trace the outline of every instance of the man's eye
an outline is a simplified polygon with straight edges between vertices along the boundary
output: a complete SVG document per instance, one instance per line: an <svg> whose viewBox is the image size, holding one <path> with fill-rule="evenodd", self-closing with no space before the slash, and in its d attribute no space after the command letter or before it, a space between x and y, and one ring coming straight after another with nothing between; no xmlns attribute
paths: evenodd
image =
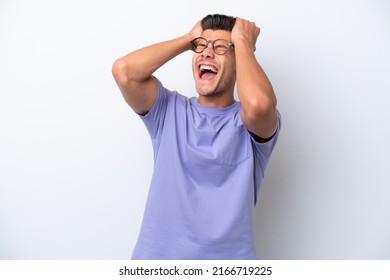
<svg viewBox="0 0 390 280"><path fill-rule="evenodd" d="M217 45L213 47L216 49L218 49L223 50L227 48L225 45Z"/></svg>

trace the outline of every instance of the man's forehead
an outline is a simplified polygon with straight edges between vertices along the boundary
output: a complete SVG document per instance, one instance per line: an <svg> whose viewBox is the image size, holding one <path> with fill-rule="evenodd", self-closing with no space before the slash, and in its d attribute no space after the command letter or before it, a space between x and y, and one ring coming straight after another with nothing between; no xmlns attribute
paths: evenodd
<svg viewBox="0 0 390 280"><path fill-rule="evenodd" d="M203 37L208 40L224 39L230 41L231 37L231 32L226 30L217 30L207 29L203 31L201 37Z"/></svg>

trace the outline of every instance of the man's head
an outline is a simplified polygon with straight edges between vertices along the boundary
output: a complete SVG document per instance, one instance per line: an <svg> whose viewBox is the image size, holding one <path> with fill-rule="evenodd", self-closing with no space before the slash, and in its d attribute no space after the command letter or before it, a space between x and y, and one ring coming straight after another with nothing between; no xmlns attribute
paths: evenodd
<svg viewBox="0 0 390 280"><path fill-rule="evenodd" d="M198 46L193 46L195 53L193 57L193 72L195 81L196 89L200 96L198 102L217 98L222 101L233 102L234 88L236 79L236 75L234 46L231 42L231 32L236 21L234 17L217 14L213 15L208 15L201 20L201 26L203 30L201 36L203 39L194 42L200 42Z"/></svg>

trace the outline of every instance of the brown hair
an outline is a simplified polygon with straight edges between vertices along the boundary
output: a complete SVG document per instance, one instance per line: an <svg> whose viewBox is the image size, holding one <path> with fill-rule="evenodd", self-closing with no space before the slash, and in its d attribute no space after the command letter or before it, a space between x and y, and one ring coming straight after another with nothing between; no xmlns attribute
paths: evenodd
<svg viewBox="0 0 390 280"><path fill-rule="evenodd" d="M201 21L201 26L203 30L209 29L216 30L223 30L232 31L233 28L236 20L234 17L220 14L211 14L204 17Z"/></svg>

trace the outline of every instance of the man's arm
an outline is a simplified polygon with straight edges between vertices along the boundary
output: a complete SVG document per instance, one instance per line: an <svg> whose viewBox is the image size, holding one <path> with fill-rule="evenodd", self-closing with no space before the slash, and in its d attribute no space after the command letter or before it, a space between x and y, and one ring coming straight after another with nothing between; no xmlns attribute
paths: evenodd
<svg viewBox="0 0 390 280"><path fill-rule="evenodd" d="M189 33L178 38L148 46L135 51L115 61L112 67L112 73L122 93L125 100L132 109L138 114L143 115L147 113L152 107L157 97L158 91L157 81L152 75L157 69L178 55L187 50L191 49L190 41L202 32L199 21Z"/></svg>
<svg viewBox="0 0 390 280"><path fill-rule="evenodd" d="M237 17L235 25L232 31L232 41L235 46L237 84L238 94L242 107L242 112L241 117L244 124L248 130L263 139L267 139L273 136L277 128L278 121L278 117L276 109L277 100L270 82L262 68L257 61L254 53L256 41L261 30L255 24Z"/></svg>

